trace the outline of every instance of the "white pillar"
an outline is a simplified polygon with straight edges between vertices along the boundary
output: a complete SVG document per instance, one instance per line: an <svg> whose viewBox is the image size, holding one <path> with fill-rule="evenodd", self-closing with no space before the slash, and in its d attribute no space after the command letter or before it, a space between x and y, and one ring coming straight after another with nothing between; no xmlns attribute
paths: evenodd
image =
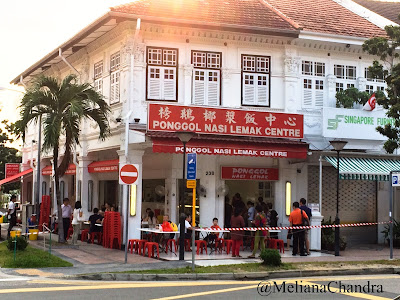
<svg viewBox="0 0 400 300"><path fill-rule="evenodd" d="M314 228L310 229L310 249L313 250L321 250L321 228ZM313 211L312 214L313 214L311 218L311 226L320 226L323 218L319 212Z"/></svg>
<svg viewBox="0 0 400 300"><path fill-rule="evenodd" d="M200 211L200 220L196 220L196 224L200 224L203 226L212 226L212 220L216 215L216 201L217 197L216 192L216 175L218 172L218 163L216 155L198 155L198 165L202 167L200 171L198 167L198 178L200 178L200 182L206 189L206 195L199 195Z"/></svg>
<svg viewBox="0 0 400 300"><path fill-rule="evenodd" d="M137 195L136 200L136 216L130 216L130 210L129 212L130 205L126 192L123 193L122 206L122 212L121 210L122 218L122 226L124 229L125 220L128 216L128 239L140 239L140 231L136 229L141 227L142 194L143 160L144 151L138 150L129 150L128 160L125 159L125 151L117 151L120 156L120 165L128 163L133 164L137 164L139 167L138 172L139 172L137 181L136 182L137 189L136 190ZM123 244L125 244L125 233L123 233Z"/></svg>
<svg viewBox="0 0 400 300"><path fill-rule="evenodd" d="M78 156L79 169L76 174L77 178L81 181L81 193L76 200L80 199L82 207L83 212L85 217L88 218L92 211L94 207L98 207L97 197L98 193L96 193L97 189L93 185L93 200L91 210L89 210L89 183L88 185L89 180L95 181L91 173L88 172L88 166L93 160L93 158L88 156L84 157ZM76 188L78 189L78 185Z"/></svg>

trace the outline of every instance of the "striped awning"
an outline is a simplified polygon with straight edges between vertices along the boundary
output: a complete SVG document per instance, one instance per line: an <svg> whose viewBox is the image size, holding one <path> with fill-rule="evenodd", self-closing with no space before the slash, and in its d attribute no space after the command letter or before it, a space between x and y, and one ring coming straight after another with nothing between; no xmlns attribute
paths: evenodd
<svg viewBox="0 0 400 300"><path fill-rule="evenodd" d="M363 158L345 157L340 157L339 166L340 179L366 180L370 180L389 181L389 175L391 171L400 171L400 160L388 159ZM324 159L337 169L337 157L333 156L325 156Z"/></svg>

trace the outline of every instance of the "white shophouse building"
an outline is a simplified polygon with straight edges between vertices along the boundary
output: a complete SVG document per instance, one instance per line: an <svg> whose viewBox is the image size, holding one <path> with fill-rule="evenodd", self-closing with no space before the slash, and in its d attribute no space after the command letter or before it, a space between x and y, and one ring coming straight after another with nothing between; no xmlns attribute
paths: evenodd
<svg viewBox="0 0 400 300"><path fill-rule="evenodd" d="M279 214L278 225L289 225L286 206L303 197L318 204L318 170L320 151L329 149L329 139L344 138L349 141L348 149L380 152L383 140L370 126L367 133L350 126L345 132L333 133L326 128L329 120L345 114L381 117L383 112L361 112L360 107L352 110L335 109L335 91L352 86L372 91L385 85L369 78L366 69L374 59L362 52L361 45L368 38L385 34L382 29L331 0L307 1L254 0L238 1L186 0L182 1L142 0L114 8L11 81L28 85L35 76L45 74L61 78L70 73L78 73L81 82L90 82L104 96L111 107L111 137L101 143L97 138L97 129L90 121L82 124L81 144L70 167L61 180L61 196L82 201L86 216L90 215L93 208L111 202L126 218L127 202L122 196L122 189L118 183L118 164L139 164L137 191L136 216L129 216L129 238L138 237L142 214L148 206L159 215L169 214L171 220L178 222L178 208L182 178L182 145L174 133L182 127L157 126L157 131L149 130L148 125L167 120L165 114L149 114L149 106L164 111L179 104L181 112L191 107L193 111L208 110L217 114L238 110L268 121L276 117L280 125L270 123L268 134L263 126L262 133L250 130L255 126L251 119L216 119L219 125L239 125L232 131L218 126L206 133L191 126L198 134L186 145L193 151L198 151L197 174L199 188L196 205L198 224L209 226L215 216L224 224L224 189L229 188L228 198L239 192L244 202L255 201L261 195ZM37 139L38 128L33 125L28 130L23 151L23 170L29 169L32 156L37 158L36 145L31 144L32 139ZM41 163L41 196L50 194L52 168L50 155L43 153ZM272 172L270 177L246 177L244 181L232 176L232 167L242 168L240 172L253 172L258 168ZM359 221L360 201L346 208L344 221ZM125 157L124 118L130 110L129 155ZM23 201L32 201L32 177L23 180ZM321 214L332 215L332 195L324 194ZM202 117L200 112L193 121L190 115L170 114L176 122L197 122ZM320 249L319 230L312 232L312 249ZM294 118L300 131L293 135L287 130ZM185 195L187 212L191 212L191 196L188 189ZM336 171L324 162L324 177ZM313 224L319 224L322 218L316 210ZM329 186L324 186L328 193L335 191ZM205 126L207 120L203 118L199 126ZM285 238L287 231L282 231L280 238Z"/></svg>

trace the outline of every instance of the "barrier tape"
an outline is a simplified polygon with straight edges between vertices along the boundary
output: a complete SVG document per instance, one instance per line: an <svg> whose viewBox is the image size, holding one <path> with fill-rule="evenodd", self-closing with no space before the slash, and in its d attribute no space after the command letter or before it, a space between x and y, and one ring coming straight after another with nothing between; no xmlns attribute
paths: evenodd
<svg viewBox="0 0 400 300"><path fill-rule="evenodd" d="M267 231L272 230L280 230L299 229L303 229L324 228L349 227L358 227L365 226L378 225L391 223L391 221L386 221L384 222L375 222L359 223L347 224L343 224L335 225L337 224L327 225L319 225L299 226L295 226L273 227L255 227L233 228L228 228L212 229L213 230L218 230L239 231L252 231L263 230ZM201 229L210 229L212 228L204 228L204 227Z"/></svg>

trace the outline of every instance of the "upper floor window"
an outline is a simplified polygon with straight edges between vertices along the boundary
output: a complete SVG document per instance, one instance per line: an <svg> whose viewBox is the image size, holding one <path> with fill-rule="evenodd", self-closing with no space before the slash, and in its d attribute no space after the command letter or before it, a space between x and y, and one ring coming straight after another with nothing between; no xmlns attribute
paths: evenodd
<svg viewBox="0 0 400 300"><path fill-rule="evenodd" d="M356 83L357 71L355 66L337 65L335 63L334 68L334 74L337 78L336 83L336 91L340 91L346 89L357 86L356 85Z"/></svg>
<svg viewBox="0 0 400 300"><path fill-rule="evenodd" d="M325 70L325 63L309 61L302 61L302 69L303 97L303 107L322 107L324 102L324 92Z"/></svg>
<svg viewBox="0 0 400 300"><path fill-rule="evenodd" d="M147 47L147 100L166 100L177 101L177 81L178 49Z"/></svg>
<svg viewBox="0 0 400 300"><path fill-rule="evenodd" d="M365 68L365 77L367 81L366 87L366 91L371 94L376 91L384 91L386 86L386 84L383 78L374 77L371 73L368 68Z"/></svg>
<svg viewBox="0 0 400 300"><path fill-rule="evenodd" d="M193 82L193 103L197 105L208 105L215 106L220 104L221 86L221 65L222 55L221 53L200 51L192 51L192 63L194 67Z"/></svg>
<svg viewBox="0 0 400 300"><path fill-rule="evenodd" d="M251 105L270 106L270 68L271 56L242 55L242 105Z"/></svg>
<svg viewBox="0 0 400 300"><path fill-rule="evenodd" d="M118 51L110 56L110 105L113 104L118 103L120 99L120 52Z"/></svg>
<svg viewBox="0 0 400 300"><path fill-rule="evenodd" d="M100 61L94 64L94 87L95 91L101 94L102 94L103 84L103 77L102 79L103 73L103 61Z"/></svg>

